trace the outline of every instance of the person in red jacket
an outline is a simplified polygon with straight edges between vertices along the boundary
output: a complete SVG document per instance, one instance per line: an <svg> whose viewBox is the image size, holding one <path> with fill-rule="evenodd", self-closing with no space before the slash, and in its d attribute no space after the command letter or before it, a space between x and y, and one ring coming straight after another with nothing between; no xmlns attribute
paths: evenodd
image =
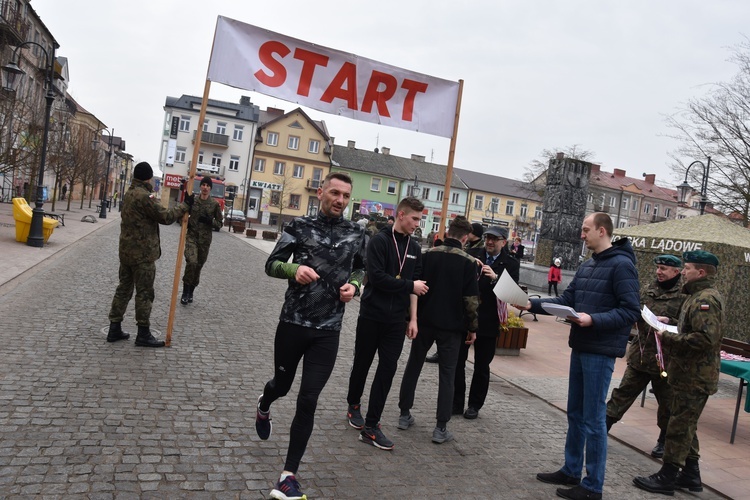
<svg viewBox="0 0 750 500"><path fill-rule="evenodd" d="M559 296L557 287L561 280L561 259L559 258L555 258L553 263L550 267L548 274L548 295L551 295L553 287L555 292L555 297Z"/></svg>

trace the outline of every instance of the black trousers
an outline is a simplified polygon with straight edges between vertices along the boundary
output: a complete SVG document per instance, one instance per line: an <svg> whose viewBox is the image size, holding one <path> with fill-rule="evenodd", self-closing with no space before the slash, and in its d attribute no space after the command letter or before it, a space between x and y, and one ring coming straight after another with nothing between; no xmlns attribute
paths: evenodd
<svg viewBox="0 0 750 500"><path fill-rule="evenodd" d="M465 341L466 333L453 331L440 330L420 324L418 336L412 341L410 353L403 377L400 390L399 407L403 413L413 407L417 383L423 366L426 355L433 344L437 342L439 379L438 396L436 418L438 424L444 424L450 421L454 390L455 370L461 344Z"/></svg>
<svg viewBox="0 0 750 500"><path fill-rule="evenodd" d="M261 409L266 411L274 401L286 395L290 389L294 380L299 362L304 358L299 392L296 405L296 411L291 426L288 451L284 470L296 473L312 432L318 398L326 384L333 370L337 355L339 342L339 331L313 329L280 321L276 331L274 347L274 376L264 387Z"/></svg>
<svg viewBox="0 0 750 500"><path fill-rule="evenodd" d="M471 383L468 401L468 406L477 410L481 409L485 401L488 391L490 379L490 365L495 355L496 337L478 335L474 344L474 372ZM469 345L463 343L461 348L455 374L453 408L456 412L463 411L466 391L465 372L465 364L468 357Z"/></svg>
<svg viewBox="0 0 750 500"><path fill-rule="evenodd" d="M379 423L392 383L403 347L406 328L406 322L386 323L365 319L359 316L356 332L354 358L350 375L347 399L348 404L353 405L360 404L369 370L376 354L378 355L378 364L372 383L365 421L366 427L374 427Z"/></svg>

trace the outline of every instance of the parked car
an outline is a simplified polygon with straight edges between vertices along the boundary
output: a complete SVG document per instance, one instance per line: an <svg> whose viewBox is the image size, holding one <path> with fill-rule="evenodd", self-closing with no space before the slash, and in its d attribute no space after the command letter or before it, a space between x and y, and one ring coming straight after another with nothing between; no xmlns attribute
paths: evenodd
<svg viewBox="0 0 750 500"><path fill-rule="evenodd" d="M245 222L246 218L245 214L240 210L235 209L231 209L226 211L225 220L232 222L233 221L240 221Z"/></svg>

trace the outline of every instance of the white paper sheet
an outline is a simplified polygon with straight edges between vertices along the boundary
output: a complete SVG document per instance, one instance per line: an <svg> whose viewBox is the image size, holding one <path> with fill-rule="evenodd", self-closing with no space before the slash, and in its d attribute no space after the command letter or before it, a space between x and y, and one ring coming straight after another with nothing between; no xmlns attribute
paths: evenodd
<svg viewBox="0 0 750 500"><path fill-rule="evenodd" d="M528 294L522 290L508 274L507 270L503 270L503 272L499 278L493 290L493 291L497 298L511 305L526 305L528 302Z"/></svg>
<svg viewBox="0 0 750 500"><path fill-rule="evenodd" d="M558 317L565 318L570 317L579 318L578 313L572 308L568 306L552 303L542 303L542 308L547 312Z"/></svg>
<svg viewBox="0 0 750 500"><path fill-rule="evenodd" d="M673 333L678 333L677 326L673 325L669 325L662 322L658 320L658 319L648 307L644 305L642 311L641 315L644 320L651 326L658 331L667 331Z"/></svg>

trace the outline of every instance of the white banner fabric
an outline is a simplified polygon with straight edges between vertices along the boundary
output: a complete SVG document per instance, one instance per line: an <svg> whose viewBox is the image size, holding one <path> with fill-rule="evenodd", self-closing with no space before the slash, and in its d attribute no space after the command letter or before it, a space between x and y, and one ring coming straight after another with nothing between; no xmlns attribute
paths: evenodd
<svg viewBox="0 0 750 500"><path fill-rule="evenodd" d="M305 42L231 19L219 15L208 72L208 80L282 99L328 113L344 116L354 119L451 138L453 131L459 83L417 73L340 51Z"/></svg>

